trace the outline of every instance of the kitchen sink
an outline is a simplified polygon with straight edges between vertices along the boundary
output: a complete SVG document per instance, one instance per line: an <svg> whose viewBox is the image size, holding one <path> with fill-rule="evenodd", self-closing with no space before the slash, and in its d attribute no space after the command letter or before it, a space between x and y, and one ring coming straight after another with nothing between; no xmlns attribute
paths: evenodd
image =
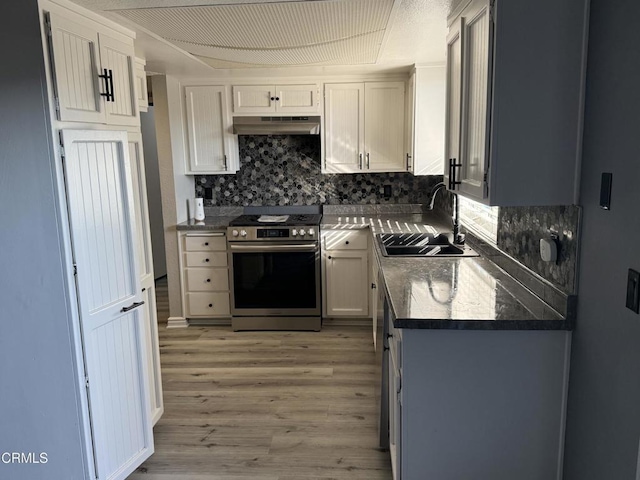
<svg viewBox="0 0 640 480"><path fill-rule="evenodd" d="M468 257L479 256L476 252L464 245L455 245L450 242L448 237L443 234L411 233L404 234L376 234L383 256L426 257Z"/></svg>

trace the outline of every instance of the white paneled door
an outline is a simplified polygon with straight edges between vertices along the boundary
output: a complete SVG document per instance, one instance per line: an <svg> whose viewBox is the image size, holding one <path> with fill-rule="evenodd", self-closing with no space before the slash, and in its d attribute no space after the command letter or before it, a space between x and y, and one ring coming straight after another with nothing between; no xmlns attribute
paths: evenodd
<svg viewBox="0 0 640 480"><path fill-rule="evenodd" d="M63 130L62 135L65 152L64 166L74 258L77 269L76 279L93 440L97 479L123 480L154 452L151 419L149 413L149 390L145 333L142 296L136 254L138 248L127 132Z"/></svg>

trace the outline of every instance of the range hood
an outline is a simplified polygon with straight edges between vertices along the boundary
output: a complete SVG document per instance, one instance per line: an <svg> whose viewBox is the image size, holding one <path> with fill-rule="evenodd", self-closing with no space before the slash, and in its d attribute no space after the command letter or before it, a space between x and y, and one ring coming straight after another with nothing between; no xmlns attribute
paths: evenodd
<svg viewBox="0 0 640 480"><path fill-rule="evenodd" d="M318 135L320 132L320 116L257 116L255 117L233 117L233 133L240 135Z"/></svg>

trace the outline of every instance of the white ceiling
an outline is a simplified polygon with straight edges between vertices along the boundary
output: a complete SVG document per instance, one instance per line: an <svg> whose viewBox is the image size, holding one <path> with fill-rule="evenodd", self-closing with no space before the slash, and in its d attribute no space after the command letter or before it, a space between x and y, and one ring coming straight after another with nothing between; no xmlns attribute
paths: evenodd
<svg viewBox="0 0 640 480"><path fill-rule="evenodd" d="M139 26L138 30L159 37L184 50L212 67L220 69L348 66L373 66L394 68L418 64L436 64L445 62L446 18L455 0L186 0L74 0L75 2L98 12L102 12L128 26Z"/></svg>

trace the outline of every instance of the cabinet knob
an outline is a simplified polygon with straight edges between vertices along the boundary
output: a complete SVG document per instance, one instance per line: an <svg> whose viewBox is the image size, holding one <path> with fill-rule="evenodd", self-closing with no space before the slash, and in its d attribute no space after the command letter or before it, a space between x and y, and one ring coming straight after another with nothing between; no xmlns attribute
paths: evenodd
<svg viewBox="0 0 640 480"><path fill-rule="evenodd" d="M213 304L211 303L208 305L211 309L213 306Z"/></svg>
<svg viewBox="0 0 640 480"><path fill-rule="evenodd" d="M210 260L209 258L206 258L205 261L206 262L208 263Z"/></svg>
<svg viewBox="0 0 640 480"><path fill-rule="evenodd" d="M372 283L371 286L372 289L376 289L377 288L375 283Z"/></svg>
<svg viewBox="0 0 640 480"><path fill-rule="evenodd" d="M281 99L278 97L276 97L275 100L278 101Z"/></svg>
<svg viewBox="0 0 640 480"><path fill-rule="evenodd" d="M348 245L351 243L348 241L346 241L345 244Z"/></svg>
<svg viewBox="0 0 640 480"><path fill-rule="evenodd" d="M205 246L209 246L209 242L205 242L204 244Z"/></svg>
<svg viewBox="0 0 640 480"><path fill-rule="evenodd" d="M211 281L211 279L209 278L205 280L207 281L205 282L210 283Z"/></svg>
<svg viewBox="0 0 640 480"><path fill-rule="evenodd" d="M326 258L331 259L332 259L332 256L329 256Z"/></svg>
<svg viewBox="0 0 640 480"><path fill-rule="evenodd" d="M275 97L270 97L270 100L273 101L275 100Z"/></svg>

